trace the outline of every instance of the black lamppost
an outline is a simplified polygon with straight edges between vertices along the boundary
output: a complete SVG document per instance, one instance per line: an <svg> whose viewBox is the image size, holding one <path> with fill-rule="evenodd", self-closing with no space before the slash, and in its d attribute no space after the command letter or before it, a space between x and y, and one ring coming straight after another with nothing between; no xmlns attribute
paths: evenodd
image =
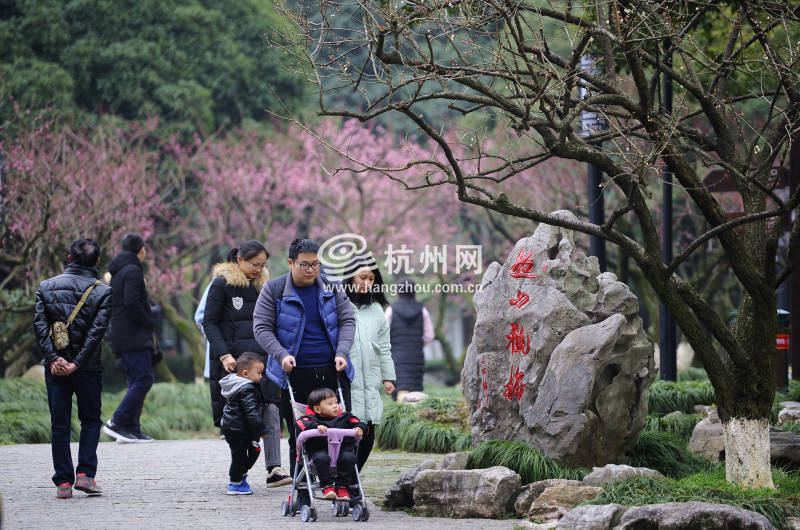
<svg viewBox="0 0 800 530"><path fill-rule="evenodd" d="M587 171L589 208L589 219L592 224L599 225L604 224L604 202L602 184L602 171L596 166L590 163ZM606 118L597 112L583 111L581 116L582 130L582 135L587 136L607 128ZM600 270L606 272L607 266L605 240L595 236L590 236L590 254L598 259ZM593 57L588 54L582 57L580 63L583 70L595 76L597 71ZM586 87L580 87L580 94L582 99L589 95Z"/></svg>
<svg viewBox="0 0 800 530"><path fill-rule="evenodd" d="M676 324L662 302L659 306L659 323L660 377L663 380L675 381L677 377L676 346ZM673 234L672 175L666 163L662 173L662 192L663 196L662 213L662 261L666 264L672 263L673 257ZM662 81L662 99L663 111L669 116L672 112L673 95L671 75L665 74ZM672 63L672 58L670 54L665 57L665 64L669 67Z"/></svg>

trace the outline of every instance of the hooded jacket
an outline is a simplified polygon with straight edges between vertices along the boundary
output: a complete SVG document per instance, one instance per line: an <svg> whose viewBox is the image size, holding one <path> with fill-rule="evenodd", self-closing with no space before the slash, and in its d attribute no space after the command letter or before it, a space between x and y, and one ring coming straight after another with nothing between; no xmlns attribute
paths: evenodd
<svg viewBox="0 0 800 530"><path fill-rule="evenodd" d="M154 329L154 320L151 310L146 290L143 273L143 265L135 253L128 251L123 251L112 260L109 266L111 277L110 285L114 294L112 307L110 335L113 352L117 355L132 351L149 351L154 349L153 333Z"/></svg>
<svg viewBox="0 0 800 530"><path fill-rule="evenodd" d="M259 385L251 380L235 374L229 374L220 380L221 392L226 401L221 421L221 427L228 434L253 439L263 436L268 430L263 420L264 404L261 394Z"/></svg>
<svg viewBox="0 0 800 530"><path fill-rule="evenodd" d="M351 407L353 414L365 421L377 424L381 422L383 410L383 401L381 395L383 391L383 381L395 381L395 371L391 351L389 326L380 305L376 302L360 307L352 305L356 321L355 337L350 352L349 359L354 369L354 376L351 383Z"/></svg>
<svg viewBox="0 0 800 530"><path fill-rule="evenodd" d="M57 321L66 322L68 318L87 289L97 280L97 268L70 263L63 274L46 280L41 283L35 294L34 331L44 356L42 364L47 366L59 357L64 357L67 361L75 363L82 371L102 371L100 345L107 328L112 309L112 289L105 284L95 285L84 304L69 327L70 345L63 350L56 351L49 333L51 325Z"/></svg>

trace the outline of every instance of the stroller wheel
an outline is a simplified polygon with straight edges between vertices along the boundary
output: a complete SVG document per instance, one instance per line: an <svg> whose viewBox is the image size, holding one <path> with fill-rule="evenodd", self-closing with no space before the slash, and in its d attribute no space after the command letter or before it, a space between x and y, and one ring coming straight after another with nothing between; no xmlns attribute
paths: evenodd
<svg viewBox="0 0 800 530"><path fill-rule="evenodd" d="M349 506L347 502L346 501L342 501L337 503L337 508L335 512L335 516L346 517L349 513Z"/></svg>
<svg viewBox="0 0 800 530"><path fill-rule="evenodd" d="M286 516L288 516L289 512L289 503L286 501L282 501L281 506L281 515L285 517Z"/></svg>
<svg viewBox="0 0 800 530"><path fill-rule="evenodd" d="M370 514L370 513L367 507L365 506L363 509L361 519L361 521L365 522L369 520Z"/></svg>
<svg viewBox="0 0 800 530"><path fill-rule="evenodd" d="M310 518L310 507L306 505L302 505L300 512L300 516L302 522L308 522Z"/></svg>
<svg viewBox="0 0 800 530"><path fill-rule="evenodd" d="M353 507L352 516L353 520L355 521L359 521L361 520L363 508L360 504L358 504Z"/></svg>
<svg viewBox="0 0 800 530"><path fill-rule="evenodd" d="M311 522L315 522L317 519L317 512L316 508L310 508L309 521Z"/></svg>

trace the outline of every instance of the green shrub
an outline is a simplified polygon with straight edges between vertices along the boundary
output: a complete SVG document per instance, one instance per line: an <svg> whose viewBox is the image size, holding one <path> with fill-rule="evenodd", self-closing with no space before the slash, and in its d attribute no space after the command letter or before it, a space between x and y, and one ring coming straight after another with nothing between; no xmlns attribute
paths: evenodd
<svg viewBox="0 0 800 530"><path fill-rule="evenodd" d="M800 504L797 499L800 494L800 472L789 473L773 468L773 479L778 489L747 490L726 482L724 466L716 465L708 471L691 475L679 480L670 479L660 480L644 477L636 477L603 486L603 491L598 497L586 503L599 505L614 503L631 506L672 502L682 502L697 501L728 504L763 514L778 528L786 528L786 518L800 515Z"/></svg>
<svg viewBox="0 0 800 530"><path fill-rule="evenodd" d="M788 432L792 432L798 434L800 434L800 422L790 422L779 426L780 429Z"/></svg>
<svg viewBox="0 0 800 530"><path fill-rule="evenodd" d="M376 443L383 449L399 449L412 452L429 452L444 453L467 450L472 446L472 436L465 427L466 410L463 400L436 398L429 398L417 406L392 402L385 405L382 422L376 429Z"/></svg>
<svg viewBox="0 0 800 530"><path fill-rule="evenodd" d="M141 428L156 439L186 438L186 434L206 434L214 431L210 405L208 385L173 383L156 383L146 397ZM35 443L50 443L50 416L45 385L37 381L19 378L0 379L0 444ZM102 419L109 418L125 394L125 390L117 392L102 392ZM78 441L80 430L75 396L73 398L71 436L71 441Z"/></svg>
<svg viewBox="0 0 800 530"><path fill-rule="evenodd" d="M675 382L659 380L650 385L648 400L649 413L662 415L677 411L692 413L695 405L712 405L715 401L715 396L713 388L708 380L696 381Z"/></svg>
<svg viewBox="0 0 800 530"><path fill-rule="evenodd" d="M708 380L707 372L702 368L692 367L690 366L683 370L677 372L677 382L693 381L697 381Z"/></svg>
<svg viewBox="0 0 800 530"><path fill-rule="evenodd" d="M589 471L584 469L573 469L561 466L554 460L546 456L540 451L521 443L510 442L495 440L490 440L481 443L471 451L467 467L471 469L478 469L496 466L504 466L515 471L521 476L523 484L534 482L551 478L559 478L581 480Z"/></svg>
<svg viewBox="0 0 800 530"><path fill-rule="evenodd" d="M650 431L665 432L673 434L687 441L691 438L691 435L695 426L703 417L696 414L682 414L675 416L670 416L648 415L642 431Z"/></svg>
<svg viewBox="0 0 800 530"><path fill-rule="evenodd" d="M628 454L629 458L629 465L637 467L645 467L655 469L667 477L680 478L708 469L713 464L707 459L693 455L687 448L687 442L673 434L665 432L643 430L636 445Z"/></svg>

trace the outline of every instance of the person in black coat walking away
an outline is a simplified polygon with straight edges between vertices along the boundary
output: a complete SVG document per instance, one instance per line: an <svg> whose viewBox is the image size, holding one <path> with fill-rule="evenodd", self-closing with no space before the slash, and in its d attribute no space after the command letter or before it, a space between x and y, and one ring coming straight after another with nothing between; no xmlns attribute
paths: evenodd
<svg viewBox="0 0 800 530"><path fill-rule="evenodd" d="M255 339L253 328L253 313L261 288L269 279L267 264L269 253L264 245L256 240L249 240L228 252L227 261L216 265L212 269L213 279L208 292L203 320L203 329L210 347L210 382L212 405L212 414L215 426L219 427L224 403L219 382L225 375L234 371L237 358L245 352L253 352L264 357L265 352ZM268 472L267 485L271 487L291 483L291 478L280 466L280 417L278 413L280 400L280 388L266 377L260 382L265 403L265 418L271 434L265 439L265 462Z"/></svg>
<svg viewBox="0 0 800 530"><path fill-rule="evenodd" d="M146 396L155 381L151 362L155 351L154 328L155 320L148 297L144 277L143 265L147 252L142 236L130 232L122 238L122 252L113 259L109 267L113 297L110 337L113 351L125 371L128 390L110 420L103 427L103 432L121 442L152 442L152 438L141 431L140 418Z"/></svg>
<svg viewBox="0 0 800 530"><path fill-rule="evenodd" d="M411 278L398 282L398 301L385 310L385 315L390 327L390 335L391 349L396 375L396 394L395 399L402 402L404 396L411 391L423 391L424 357L423 347L431 342L434 338L434 331L431 317L426 308L420 303L415 300L415 292L416 284Z"/></svg>
<svg viewBox="0 0 800 530"><path fill-rule="evenodd" d="M239 355L235 363L235 373L228 374L220 380L221 392L226 401L221 419L221 423L225 438L230 448L232 460L229 472L230 481L227 492L228 495L245 495L254 493L246 480L247 473L255 463L260 453L259 438L265 436L268 430L264 422L264 403L260 386L265 366L262 357L252 352L245 352Z"/></svg>
<svg viewBox="0 0 800 530"><path fill-rule="evenodd" d="M51 420L51 448L55 472L52 479L57 487L57 498L72 498L72 486L91 495L102 494L94 479L97 468L97 449L102 423L101 414L102 366L100 355L100 346L108 325L112 309L112 289L97 280L100 246L92 239L80 239L72 243L68 258L69 264L63 274L42 282L35 294L34 331L44 356L43 361ZM78 414L81 424L77 469L73 467L70 446L72 403L73 393L77 398ZM57 350L51 334L52 325L56 322L68 323L69 344ZM70 317L83 298L83 303L70 323Z"/></svg>

